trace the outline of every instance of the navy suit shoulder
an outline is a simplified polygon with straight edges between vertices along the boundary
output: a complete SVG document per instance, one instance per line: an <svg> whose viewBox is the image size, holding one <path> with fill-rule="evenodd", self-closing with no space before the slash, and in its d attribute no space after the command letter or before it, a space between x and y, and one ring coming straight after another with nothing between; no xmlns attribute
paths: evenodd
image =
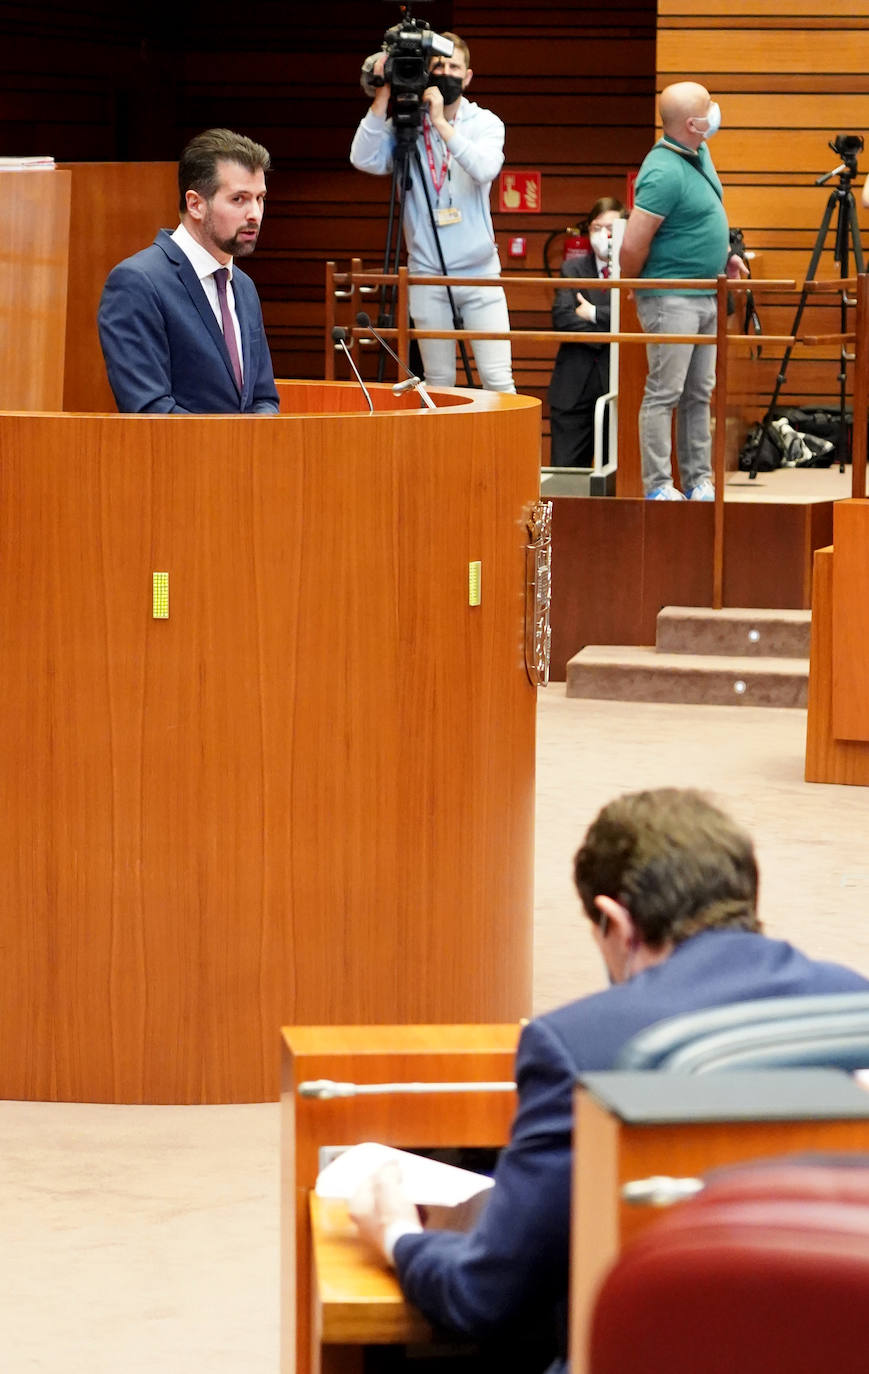
<svg viewBox="0 0 869 1374"><path fill-rule="evenodd" d="M233 283L244 357L244 386L239 396L222 332L192 265L167 231L161 230L152 244L114 267L107 280L98 311L99 333L109 379L119 410L132 413L275 413L279 405L257 292L251 280L234 266Z"/></svg>
<svg viewBox="0 0 869 1374"><path fill-rule="evenodd" d="M635 1033L667 1017L712 1006L759 998L868 989L869 980L841 966L813 961L787 943L740 931L710 931L690 939L661 964L631 979L536 1018L522 1030L515 1067L519 1102L508 1145L499 1158L494 1189L475 1229L467 1235L434 1232L400 1238L395 1251L396 1268L405 1293L433 1322L475 1338L547 1317L564 1343L568 1274L572 1109L575 1080L583 1072L611 1069L619 1050Z"/></svg>
<svg viewBox="0 0 869 1374"><path fill-rule="evenodd" d="M787 942L735 930L720 930L703 933L681 944L667 960L628 981L558 1009L540 1018L572 1059L577 1073L611 1068L621 1047L638 1032L674 1015L769 997L784 997L869 989L869 980L844 966L813 960Z"/></svg>

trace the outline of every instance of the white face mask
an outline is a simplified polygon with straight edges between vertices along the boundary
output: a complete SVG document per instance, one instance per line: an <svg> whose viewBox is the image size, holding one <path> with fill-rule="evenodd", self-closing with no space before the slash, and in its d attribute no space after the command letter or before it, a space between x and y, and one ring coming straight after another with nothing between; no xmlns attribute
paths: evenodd
<svg viewBox="0 0 869 1374"><path fill-rule="evenodd" d="M711 102L706 118L707 122L707 126L705 130L700 132L703 139L707 140L713 136L721 127L721 112L720 107L717 102Z"/></svg>
<svg viewBox="0 0 869 1374"><path fill-rule="evenodd" d="M606 227L590 231L590 242L593 250L597 258L601 261L605 262L609 259L610 245L610 233Z"/></svg>

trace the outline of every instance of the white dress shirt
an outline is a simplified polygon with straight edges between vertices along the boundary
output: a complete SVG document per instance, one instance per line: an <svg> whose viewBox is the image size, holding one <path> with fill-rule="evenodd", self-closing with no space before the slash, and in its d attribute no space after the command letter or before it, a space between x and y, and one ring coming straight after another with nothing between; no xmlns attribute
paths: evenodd
<svg viewBox="0 0 869 1374"><path fill-rule="evenodd" d="M192 236L183 224L179 224L171 237L188 259L201 283L219 326L223 330L217 286L214 276L215 271L224 266L228 267L227 298L234 329L241 368L244 376L244 360L240 327L236 312L232 280L234 264L232 258L227 265L219 262Z"/></svg>

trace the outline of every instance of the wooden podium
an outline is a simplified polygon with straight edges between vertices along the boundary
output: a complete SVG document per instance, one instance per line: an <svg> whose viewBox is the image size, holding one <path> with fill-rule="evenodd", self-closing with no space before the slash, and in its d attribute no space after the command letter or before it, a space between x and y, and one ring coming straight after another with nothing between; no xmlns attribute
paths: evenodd
<svg viewBox="0 0 869 1374"><path fill-rule="evenodd" d="M287 383L280 418L0 414L0 637L3 786L0 803L0 1097L104 1102L231 1102L278 1098L281 1024L516 1020L530 1008L535 697L524 663L527 515L538 494L540 407L535 399L482 393L442 393L432 413L377 389L377 414L362 413L355 385ZM469 606L469 563L481 562L481 604Z"/></svg>
<svg viewBox="0 0 869 1374"><path fill-rule="evenodd" d="M833 516L834 546L815 551L812 606L812 622L805 780L869 786L869 500L852 499L836 502Z"/></svg>

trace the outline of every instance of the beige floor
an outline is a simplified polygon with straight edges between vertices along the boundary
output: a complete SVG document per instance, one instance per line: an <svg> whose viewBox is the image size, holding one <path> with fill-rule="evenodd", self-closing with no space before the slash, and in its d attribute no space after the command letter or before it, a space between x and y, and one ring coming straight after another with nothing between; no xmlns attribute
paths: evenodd
<svg viewBox="0 0 869 1374"><path fill-rule="evenodd" d="M796 469L780 468L773 471L759 473L753 481L745 472L730 472L727 477L725 497L728 501L803 504L846 498L852 496L852 469L847 464L844 473L840 472L837 464L828 469Z"/></svg>
<svg viewBox="0 0 869 1374"><path fill-rule="evenodd" d="M277 1107L141 1108L0 1103L0 1244L4 1258L0 1303L0 1368L7 1374L276 1374L278 1357ZM816 956L843 959L869 974L869 855L869 789L809 786L802 782L805 713L732 707L692 707L568 701L559 685L541 695L539 723L535 1005L540 1010L602 985L601 971L570 888L570 859L584 828L600 805L620 791L667 784L700 786L714 792L756 835L763 875L762 910L770 932L792 938Z"/></svg>

